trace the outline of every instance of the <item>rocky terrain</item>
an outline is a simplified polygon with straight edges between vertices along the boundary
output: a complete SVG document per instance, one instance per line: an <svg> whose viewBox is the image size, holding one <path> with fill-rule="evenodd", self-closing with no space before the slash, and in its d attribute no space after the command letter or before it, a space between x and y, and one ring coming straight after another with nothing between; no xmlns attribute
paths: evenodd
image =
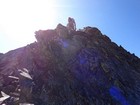
<svg viewBox="0 0 140 105"><path fill-rule="evenodd" d="M0 86L1 94L0 103L6 105L140 105L140 60L136 55L132 54L127 51L121 46L119 46L110 40L110 38L102 34L100 30L95 27L86 27L77 31L68 32L70 31L64 26L59 23L55 29L41 30L35 32L35 36L37 40L37 42L32 43L24 47L16 49L4 54L0 54Z"/></svg>

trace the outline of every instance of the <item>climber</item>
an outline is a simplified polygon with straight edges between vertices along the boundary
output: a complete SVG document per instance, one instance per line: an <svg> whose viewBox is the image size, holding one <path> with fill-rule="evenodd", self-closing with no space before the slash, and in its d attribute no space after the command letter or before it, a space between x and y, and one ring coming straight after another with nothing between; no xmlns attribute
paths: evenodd
<svg viewBox="0 0 140 105"><path fill-rule="evenodd" d="M76 31L76 24L74 19L70 17L68 19L67 29L68 27L69 32L74 31Z"/></svg>

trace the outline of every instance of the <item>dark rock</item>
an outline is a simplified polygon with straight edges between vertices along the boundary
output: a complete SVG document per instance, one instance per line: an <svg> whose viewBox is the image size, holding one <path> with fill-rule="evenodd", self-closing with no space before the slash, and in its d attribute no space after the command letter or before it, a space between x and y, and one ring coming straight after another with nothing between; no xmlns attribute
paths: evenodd
<svg viewBox="0 0 140 105"><path fill-rule="evenodd" d="M0 58L5 54L1 53L0 53Z"/></svg>
<svg viewBox="0 0 140 105"><path fill-rule="evenodd" d="M0 56L4 55L2 54L4 53L0 53Z"/></svg>
<svg viewBox="0 0 140 105"><path fill-rule="evenodd" d="M118 45L111 41L107 36L102 34L99 29L91 27L87 27L81 30L69 33L67 28L60 24L53 30L40 30L35 32L37 41L24 47L14 50L8 52L8 53L0 55L0 90L12 96L3 102L9 105L16 105L20 103L32 103L36 105L140 105L140 59L133 54L131 54L122 47L118 47ZM30 75L31 79L24 77L20 74L19 69L21 70L23 69L26 75ZM19 80L10 79L8 76L14 76L19 78Z"/></svg>
<svg viewBox="0 0 140 105"><path fill-rule="evenodd" d="M88 27L90 26L86 27L82 30L85 32L85 33L93 35L102 35L101 31L97 28L95 27Z"/></svg>

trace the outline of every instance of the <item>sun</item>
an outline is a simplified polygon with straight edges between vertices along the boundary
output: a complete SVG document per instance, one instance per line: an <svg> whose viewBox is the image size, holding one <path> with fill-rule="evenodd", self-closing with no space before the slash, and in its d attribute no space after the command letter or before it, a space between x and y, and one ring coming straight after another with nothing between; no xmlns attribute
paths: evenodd
<svg viewBox="0 0 140 105"><path fill-rule="evenodd" d="M54 7L53 9L53 0L1 0L0 3L0 11L1 15L0 20L0 28L1 26L4 30L6 37L10 40L17 43L23 43L25 44L33 42L35 40L34 36L34 32L37 30L41 29L45 29L54 27L55 23L54 24L57 13L57 11Z"/></svg>

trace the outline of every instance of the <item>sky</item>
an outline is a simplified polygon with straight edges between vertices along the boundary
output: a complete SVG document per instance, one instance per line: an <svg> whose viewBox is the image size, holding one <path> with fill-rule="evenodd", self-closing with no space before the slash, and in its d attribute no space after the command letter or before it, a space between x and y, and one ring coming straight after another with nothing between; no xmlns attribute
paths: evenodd
<svg viewBox="0 0 140 105"><path fill-rule="evenodd" d="M140 57L140 6L140 0L0 0L0 51L1 53L5 53L11 50L21 47L25 46L36 41L34 32L41 29L43 30L56 28L56 27L58 23L62 23L64 25L68 24L67 23L67 18L72 16L75 20L77 25L77 29L81 29L86 26L97 27L102 33L106 35L114 42L119 46L120 45L125 48L125 49L131 53L133 53L137 56Z"/></svg>

